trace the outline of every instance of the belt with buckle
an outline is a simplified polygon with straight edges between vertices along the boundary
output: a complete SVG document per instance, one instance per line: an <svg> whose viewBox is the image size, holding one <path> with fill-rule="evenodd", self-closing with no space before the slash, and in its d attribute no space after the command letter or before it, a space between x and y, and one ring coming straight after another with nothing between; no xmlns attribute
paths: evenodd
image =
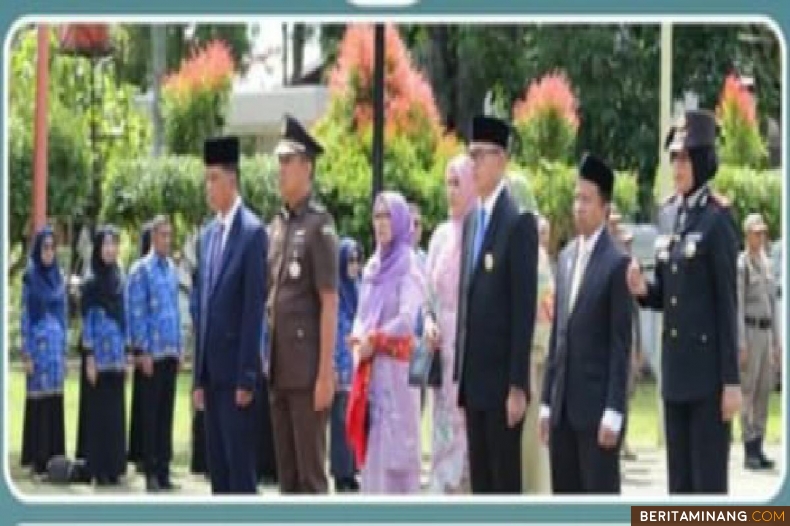
<svg viewBox="0 0 790 526"><path fill-rule="evenodd" d="M746 317L745 319L746 325L763 330L771 329L772 325L772 320L769 318L762 318Z"/></svg>

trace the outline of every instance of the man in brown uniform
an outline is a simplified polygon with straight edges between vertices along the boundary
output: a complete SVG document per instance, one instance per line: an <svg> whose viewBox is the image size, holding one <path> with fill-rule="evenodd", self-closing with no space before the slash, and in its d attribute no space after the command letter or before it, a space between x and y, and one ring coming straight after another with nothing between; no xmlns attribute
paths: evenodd
<svg viewBox="0 0 790 526"><path fill-rule="evenodd" d="M272 240L269 255L269 284L267 308L270 327L270 396L279 485L282 493L326 493L328 488L325 466L326 454L327 411L332 402L334 390L333 352L335 343L337 322L338 241L332 218L324 208L312 201L311 197L316 157L324 150L291 116L286 116L281 139L275 150L279 163L279 184L284 207L274 218L271 226Z"/></svg>

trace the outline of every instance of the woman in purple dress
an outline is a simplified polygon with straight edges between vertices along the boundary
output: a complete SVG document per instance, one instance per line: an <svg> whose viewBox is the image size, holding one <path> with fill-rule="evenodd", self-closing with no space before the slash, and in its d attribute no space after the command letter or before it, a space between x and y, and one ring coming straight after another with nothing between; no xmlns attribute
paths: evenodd
<svg viewBox="0 0 790 526"><path fill-rule="evenodd" d="M385 191L377 197L374 207L374 226L377 248L363 271L358 310L351 336L355 357L358 362L356 374L369 368L369 381L367 385L367 424L364 460L361 464L360 485L361 492L371 494L402 494L419 492L420 486L421 451L420 438L420 399L419 390L410 386L408 380L409 360L408 349L413 341L416 315L422 304L424 281L411 246L411 221L407 203L400 194ZM399 342L411 342L403 346Z"/></svg>

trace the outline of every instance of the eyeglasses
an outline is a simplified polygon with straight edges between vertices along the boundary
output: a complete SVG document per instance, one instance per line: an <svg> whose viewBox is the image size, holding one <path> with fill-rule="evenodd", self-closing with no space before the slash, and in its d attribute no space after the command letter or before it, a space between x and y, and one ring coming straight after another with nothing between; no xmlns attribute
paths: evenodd
<svg viewBox="0 0 790 526"><path fill-rule="evenodd" d="M389 220L391 216L389 212L376 212L373 217L374 220Z"/></svg>
<svg viewBox="0 0 790 526"><path fill-rule="evenodd" d="M48 242L50 243L43 243L42 246L42 250L54 250L55 248L55 247L54 243Z"/></svg>
<svg viewBox="0 0 790 526"><path fill-rule="evenodd" d="M488 154L492 155L497 154L501 151L499 148L491 148L477 147L469 150L468 153L469 157L474 161L478 161Z"/></svg>
<svg viewBox="0 0 790 526"><path fill-rule="evenodd" d="M294 160L297 156L297 154L282 154L278 155L278 160L280 164L288 164Z"/></svg>

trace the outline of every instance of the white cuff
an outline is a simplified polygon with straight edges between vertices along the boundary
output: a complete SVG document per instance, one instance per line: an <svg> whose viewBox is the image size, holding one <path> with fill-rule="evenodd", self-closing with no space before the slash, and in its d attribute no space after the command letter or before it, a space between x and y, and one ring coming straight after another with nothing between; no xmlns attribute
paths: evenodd
<svg viewBox="0 0 790 526"><path fill-rule="evenodd" d="M549 405L541 404L539 414L539 419L546 419L550 418L550 413L551 413Z"/></svg>
<svg viewBox="0 0 790 526"><path fill-rule="evenodd" d="M607 408L604 412L603 416L601 420L601 425L608 428L615 433L619 434L621 430L623 421L623 415L617 411Z"/></svg>

